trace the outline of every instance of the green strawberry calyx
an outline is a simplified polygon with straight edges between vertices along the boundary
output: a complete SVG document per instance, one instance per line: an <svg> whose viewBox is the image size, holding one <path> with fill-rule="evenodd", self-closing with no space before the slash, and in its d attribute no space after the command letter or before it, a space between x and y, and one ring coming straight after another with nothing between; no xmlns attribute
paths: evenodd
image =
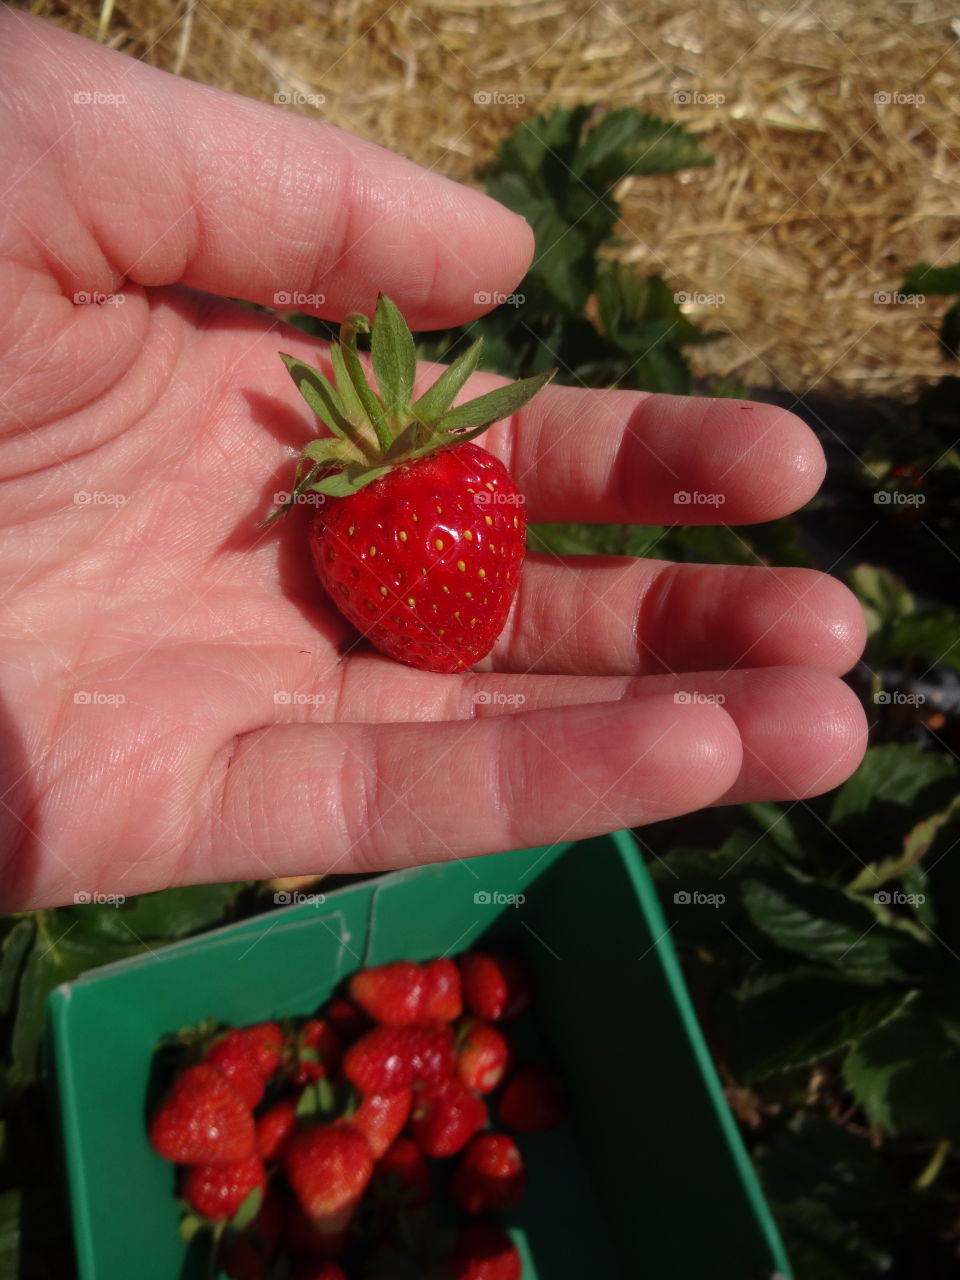
<svg viewBox="0 0 960 1280"><path fill-rule="evenodd" d="M330 348L333 384L320 370L283 352L281 357L303 398L332 435L311 440L300 454L293 488L285 503L268 518L266 525L287 511L307 491L334 497L347 497L398 466L474 439L496 422L515 413L552 379L556 370L520 380L453 407L453 401L477 367L484 341L480 338L455 360L423 394L413 401L416 357L413 337L397 306L381 293L373 322L360 313L349 314L342 324L338 343ZM357 352L357 334L371 334L371 359L377 390L367 380Z"/></svg>

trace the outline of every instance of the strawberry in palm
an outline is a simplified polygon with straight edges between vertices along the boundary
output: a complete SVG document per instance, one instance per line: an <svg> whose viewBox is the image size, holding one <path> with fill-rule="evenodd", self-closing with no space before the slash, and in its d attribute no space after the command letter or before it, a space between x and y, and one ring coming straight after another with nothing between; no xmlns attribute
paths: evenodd
<svg viewBox="0 0 960 1280"><path fill-rule="evenodd" d="M524 500L503 465L488 452L468 442L497 421L518 411L553 375L549 373L514 383L452 409L451 404L479 362L480 340L462 354L418 400L411 401L416 365L413 338L395 305L381 295L373 325L363 315L348 315L331 355L335 387L319 371L292 357L282 356L304 399L335 436L312 441L303 451L290 501L276 515L310 494L318 495L310 542L316 572L340 611L384 653L423 670L461 672L488 654L503 627L518 587L525 532ZM371 357L379 395L368 384L357 355L356 334L371 332Z"/></svg>

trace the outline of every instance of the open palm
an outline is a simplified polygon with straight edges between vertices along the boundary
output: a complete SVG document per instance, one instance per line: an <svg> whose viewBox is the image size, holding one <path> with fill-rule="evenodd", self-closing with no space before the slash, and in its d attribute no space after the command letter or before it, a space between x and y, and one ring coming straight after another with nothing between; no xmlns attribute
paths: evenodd
<svg viewBox="0 0 960 1280"><path fill-rule="evenodd" d="M175 883L388 867L556 840L650 821L718 802L813 795L844 779L861 758L865 725L858 702L837 677L858 657L864 629L857 603L835 580L807 571L530 556L510 624L482 670L455 677L416 672L373 653L330 605L310 568L302 510L265 531L257 529L313 427L277 355L280 349L323 364L317 344L229 297L272 303L279 293L302 294L298 307L333 318L371 308L383 289L418 329L461 323L481 313L473 294L511 291L533 252L527 224L491 201L334 129L165 75L7 10L1 17L4 83L12 87L3 118L3 311L0 326L4 744L0 768L6 904L20 907L71 900L76 892L134 893ZM820 446L797 418L762 405L551 388L483 441L509 464L534 520L708 521L716 506L676 506L677 490L723 495L722 519L732 525L778 517L807 501L823 478ZM478 374L467 390L477 395L496 381Z"/></svg>

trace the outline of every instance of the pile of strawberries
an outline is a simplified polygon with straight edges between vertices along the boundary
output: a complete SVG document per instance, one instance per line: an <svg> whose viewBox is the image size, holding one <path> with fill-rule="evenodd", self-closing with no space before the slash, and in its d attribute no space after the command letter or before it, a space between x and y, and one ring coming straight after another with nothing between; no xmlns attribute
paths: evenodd
<svg viewBox="0 0 960 1280"><path fill-rule="evenodd" d="M525 1163L513 1136L551 1129L564 1117L562 1089L550 1070L539 1064L517 1065L503 1027L527 1008L533 995L529 975L514 957L475 951L422 963L400 961L355 972L342 992L312 1017L289 1023L269 1022L215 1033L181 1033L196 1060L179 1071L150 1122L149 1139L159 1155L178 1164L185 1239L206 1228L222 1269L233 1280L450 1280L521 1280L521 1256L493 1214L518 1206L526 1191Z"/></svg>

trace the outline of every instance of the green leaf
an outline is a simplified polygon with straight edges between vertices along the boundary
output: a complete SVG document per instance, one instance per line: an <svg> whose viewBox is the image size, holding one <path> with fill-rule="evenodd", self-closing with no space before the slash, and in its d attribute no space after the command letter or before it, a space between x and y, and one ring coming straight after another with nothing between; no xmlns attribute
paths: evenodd
<svg viewBox="0 0 960 1280"><path fill-rule="evenodd" d="M367 421L367 416L347 371L340 345L338 343L331 346L330 355L337 390L346 418L355 424L361 424Z"/></svg>
<svg viewBox="0 0 960 1280"><path fill-rule="evenodd" d="M909 271L902 284L901 291L905 293L919 293L944 296L956 295L960 294L960 264L939 268L920 262Z"/></svg>
<svg viewBox="0 0 960 1280"><path fill-rule="evenodd" d="M692 167L712 164L714 159L702 150L695 136L689 133L681 124L643 113L628 107L612 111L589 133L574 162L573 171L596 197L626 176L662 174Z"/></svg>
<svg viewBox="0 0 960 1280"><path fill-rule="evenodd" d="M887 651L890 655L904 658L921 657L934 664L940 663L960 672L960 613L949 607L915 612L898 620L893 624L887 642Z"/></svg>
<svg viewBox="0 0 960 1280"><path fill-rule="evenodd" d="M481 337L456 359L412 406L412 414L418 422L430 425L436 423L451 406L455 398L477 367L483 348L483 341Z"/></svg>
<svg viewBox="0 0 960 1280"><path fill-rule="evenodd" d="M62 923L57 912L36 912L38 927L34 943L23 971L11 1046L10 1083L15 1086L27 1085L37 1078L39 1047L43 1030L45 1001L50 992L60 983L73 980L84 970L145 951L143 945L132 940L127 946L105 940L74 936L75 924L58 933Z"/></svg>
<svg viewBox="0 0 960 1280"><path fill-rule="evenodd" d="M862 1039L849 1053L844 1064L844 1079L871 1122L895 1134L916 1133L933 1140L944 1138L960 1143L960 1045L945 1034L926 998L916 997L894 1018Z"/></svg>
<svg viewBox="0 0 960 1280"><path fill-rule="evenodd" d="M245 882L229 882L168 889L129 898L116 906L91 904L59 909L50 915L50 926L54 937L69 930L68 938L74 942L82 940L96 943L102 940L127 945L158 940L171 941L191 935L222 922Z"/></svg>
<svg viewBox="0 0 960 1280"><path fill-rule="evenodd" d="M13 1188L0 1194L0 1280L19 1280L22 1274L20 1262L21 1248L21 1238L22 1194L20 1188Z"/></svg>
<svg viewBox="0 0 960 1280"><path fill-rule="evenodd" d="M531 400L553 377L555 370L510 384L480 396L452 410L445 420L444 427L447 432L468 428L480 428L490 425L514 414Z"/></svg>
<svg viewBox="0 0 960 1280"><path fill-rule="evenodd" d="M258 1186L252 1189L231 1220L231 1225L238 1230L243 1230L253 1221L261 1207L263 1199L262 1189Z"/></svg>
<svg viewBox="0 0 960 1280"><path fill-rule="evenodd" d="M947 808L915 824L905 836L901 852L887 859L863 869L848 888L857 891L868 890L872 892L884 883L902 876L924 857L942 826L953 817L960 807L960 794L951 801Z"/></svg>
<svg viewBox="0 0 960 1280"><path fill-rule="evenodd" d="M5 1015L9 1014L24 960L34 936L35 930L34 920L28 918L18 920L4 939L2 955L0 962L0 1014Z"/></svg>
<svg viewBox="0 0 960 1280"><path fill-rule="evenodd" d="M833 972L800 967L785 973L765 972L761 979L746 984L737 995L736 1075L747 1083L754 1083L775 1072L810 1063L856 1041L895 1014L909 997L907 992L888 986L879 987L848 980Z"/></svg>
<svg viewBox="0 0 960 1280"><path fill-rule="evenodd" d="M354 434L345 414L343 405L337 392L321 371L292 356L279 354L301 395L314 413L331 431L345 439L352 439Z"/></svg>
<svg viewBox="0 0 960 1280"><path fill-rule="evenodd" d="M340 497L348 496L368 484L388 473L392 467L388 465L372 469L368 464L351 464L346 465L338 474L326 478L310 486L311 491L329 496Z"/></svg>
<svg viewBox="0 0 960 1280"><path fill-rule="evenodd" d="M745 910L754 925L785 951L801 954L807 961L818 961L834 967L847 978L877 983L895 980L914 980L932 969L931 949L904 931L880 922L869 904L837 887L804 875L789 867L752 870L744 879L742 893Z"/></svg>
<svg viewBox="0 0 960 1280"><path fill-rule="evenodd" d="M864 564L857 567L847 574L848 583L861 602L866 616L868 633L872 635L895 621L908 615L914 610L913 597L902 581L886 569Z"/></svg>
<svg viewBox="0 0 960 1280"><path fill-rule="evenodd" d="M902 842L921 817L942 811L950 802L957 789L957 770L951 759L943 754L923 751L915 744L888 744L869 749L860 767L838 792L830 809L828 821L838 838L868 865L875 865L902 852Z"/></svg>
<svg viewBox="0 0 960 1280"><path fill-rule="evenodd" d="M392 422L397 423L409 405L413 390L416 371L416 355L412 335L399 310L388 297L381 295L378 301L372 332L371 347L372 363L380 394L388 417Z"/></svg>

